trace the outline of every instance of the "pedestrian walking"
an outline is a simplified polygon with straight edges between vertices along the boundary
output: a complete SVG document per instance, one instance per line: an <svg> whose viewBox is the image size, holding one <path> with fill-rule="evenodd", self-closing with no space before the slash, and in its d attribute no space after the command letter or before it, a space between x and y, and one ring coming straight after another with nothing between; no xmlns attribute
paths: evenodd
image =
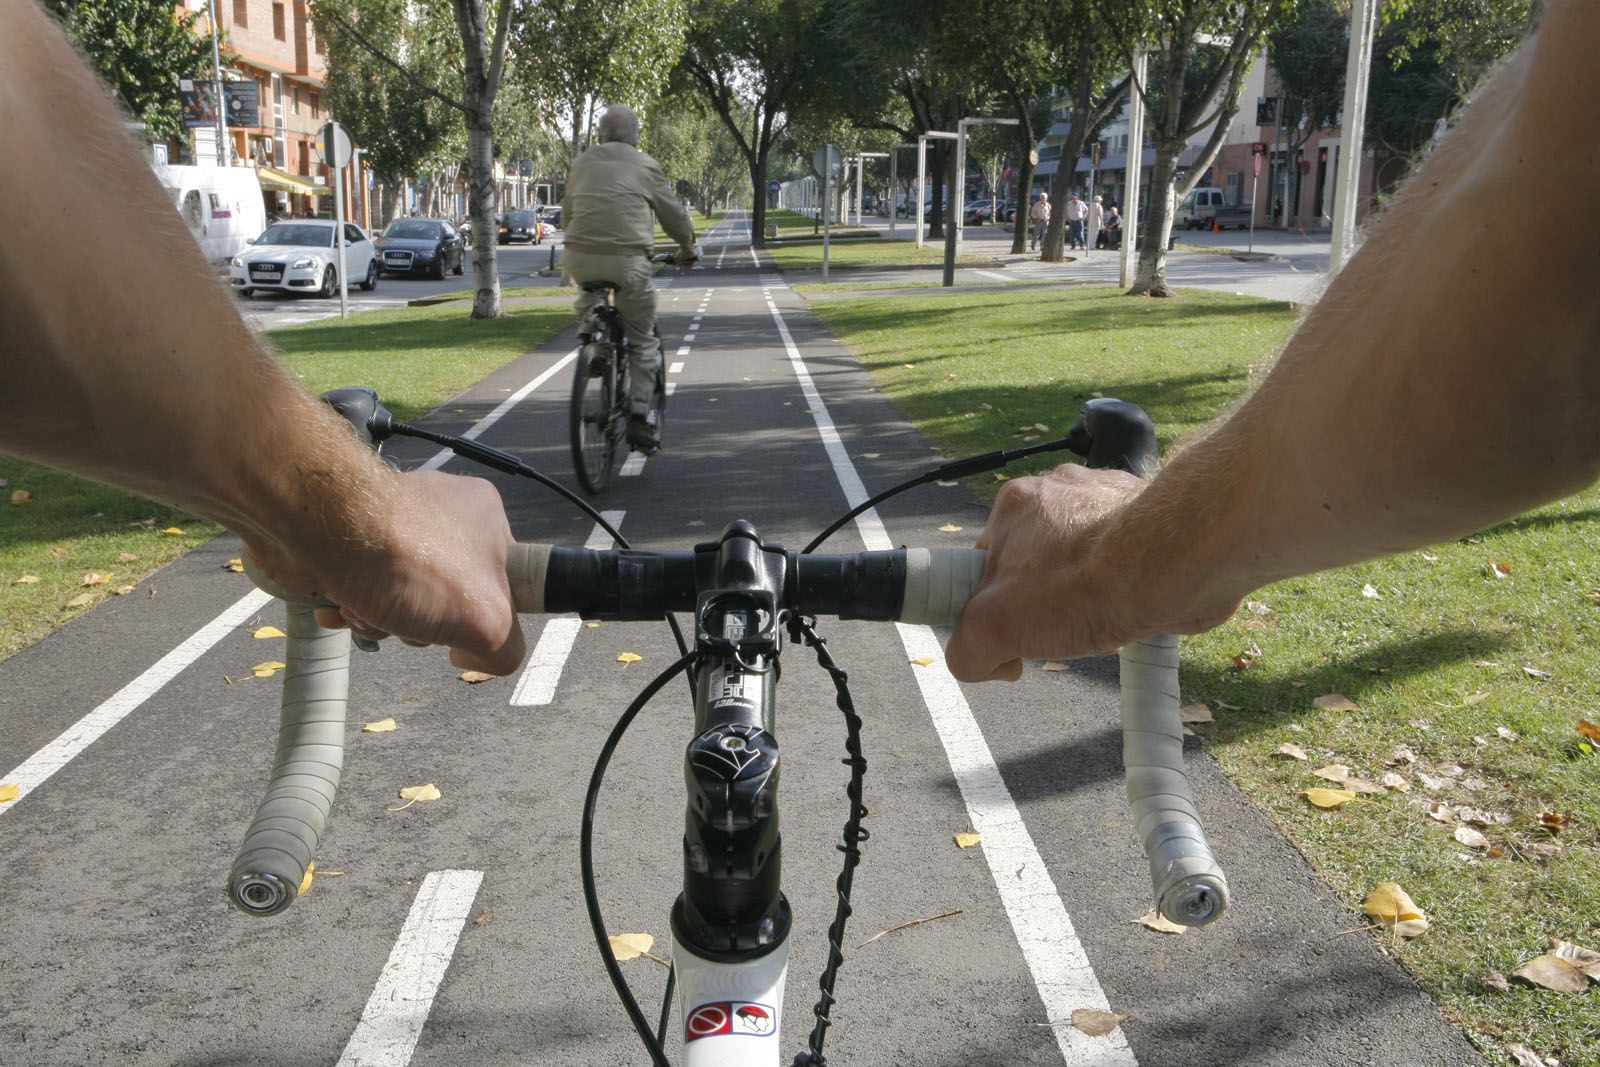
<svg viewBox="0 0 1600 1067"><path fill-rule="evenodd" d="M1101 195L1094 195L1089 208L1087 218L1087 233L1085 245L1086 250L1098 247L1098 238L1103 225L1104 217L1104 211Z"/></svg>
<svg viewBox="0 0 1600 1067"><path fill-rule="evenodd" d="M1035 250L1043 241L1046 229L1050 219L1051 208L1047 193L1041 192L1037 200L1030 209L1028 217L1030 222L1030 251Z"/></svg>
<svg viewBox="0 0 1600 1067"><path fill-rule="evenodd" d="M1069 248L1080 249L1084 247L1084 224L1087 214L1087 206L1075 190L1071 195L1066 207L1066 217L1068 224L1068 232Z"/></svg>

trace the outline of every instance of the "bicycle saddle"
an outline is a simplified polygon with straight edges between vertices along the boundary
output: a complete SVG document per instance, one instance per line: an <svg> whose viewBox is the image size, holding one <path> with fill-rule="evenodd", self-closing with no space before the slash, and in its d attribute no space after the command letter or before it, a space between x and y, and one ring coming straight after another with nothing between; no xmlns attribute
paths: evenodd
<svg viewBox="0 0 1600 1067"><path fill-rule="evenodd" d="M618 284L610 281L584 281L581 285L582 290L586 292L605 292L614 290L618 288Z"/></svg>

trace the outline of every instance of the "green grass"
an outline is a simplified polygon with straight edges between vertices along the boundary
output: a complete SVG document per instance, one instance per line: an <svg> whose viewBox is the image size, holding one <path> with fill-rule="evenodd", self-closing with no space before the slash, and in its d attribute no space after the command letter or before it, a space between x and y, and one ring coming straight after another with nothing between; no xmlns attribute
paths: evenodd
<svg viewBox="0 0 1600 1067"><path fill-rule="evenodd" d="M852 239L830 243L829 260L830 268L888 268L910 266L936 265L943 262L943 248L930 246L918 249L913 242L875 239ZM769 243L766 251L779 270L821 270L823 248L821 240L798 243ZM993 266L996 261L984 256L962 255L955 260L959 265Z"/></svg>
<svg viewBox="0 0 1600 1067"><path fill-rule="evenodd" d="M803 294L819 294L911 289L933 289L944 288L942 281L926 281L878 281L856 282L803 283L790 287L796 292ZM989 280L980 283L968 282L951 290L953 294L960 291L969 291L974 287L985 291L1000 287L1037 286L1061 286L1074 283L1051 279L1025 278L1014 278L1003 281Z"/></svg>
<svg viewBox="0 0 1600 1067"><path fill-rule="evenodd" d="M1412 943L1385 942L1495 1060L1508 1063L1501 1042L1522 1042L1565 1063L1600 1064L1600 986L1575 996L1522 987L1498 994L1479 981L1489 969L1508 975L1555 936L1600 950L1600 756L1581 748L1577 719L1595 720L1600 675L1600 530L1600 491L1593 489L1462 541L1265 587L1232 622L1183 644L1182 699L1211 704L1218 722L1198 728L1221 765L1326 878L1360 925L1359 903L1378 881L1399 881L1428 915L1433 929ZM1189 290L1170 301L1131 300L1110 289L830 300L813 307L927 434L952 457L1019 444L1031 435L1061 432L1084 400L1101 393L1135 401L1152 414L1163 446L1205 425L1265 368L1296 322L1290 305ZM1310 771L1335 761L1376 782L1400 744L1416 753L1411 794L1364 796L1338 813L1314 810L1297 794L1323 782ZM1491 858L1470 853L1420 807L1424 797L1509 814L1510 825L1482 830L1503 855ZM1430 794L1419 778L1452 763L1465 769L1452 784ZM1312 700L1341 692L1360 704L1359 712L1323 712ZM1567 812L1570 826L1555 839L1538 825L1543 810ZM1274 754L1287 741L1311 757L1303 764ZM1553 842L1562 849L1543 861L1532 847ZM1495 578L1490 560L1507 563L1511 574ZM1254 649L1248 669L1233 659Z"/></svg>
<svg viewBox="0 0 1600 1067"><path fill-rule="evenodd" d="M0 458L0 561L0 658L8 656L129 583L139 586L132 595L147 595L147 575L219 531L214 525L142 499L8 457ZM572 310L562 305L514 308L498 321L471 322L462 303L433 307L356 314L347 323L334 319L277 330L270 336L287 364L312 392L350 384L372 385L396 416L407 420L426 412L571 323ZM33 493L33 503L12 506L11 493L19 490ZM107 576L108 582L84 588L83 577L89 571ZM83 592L92 597L85 607L66 607L67 602ZM23 575L38 577L38 583L11 584ZM169 527L181 528L181 536L161 533ZM139 559L121 563L118 555L135 555Z"/></svg>

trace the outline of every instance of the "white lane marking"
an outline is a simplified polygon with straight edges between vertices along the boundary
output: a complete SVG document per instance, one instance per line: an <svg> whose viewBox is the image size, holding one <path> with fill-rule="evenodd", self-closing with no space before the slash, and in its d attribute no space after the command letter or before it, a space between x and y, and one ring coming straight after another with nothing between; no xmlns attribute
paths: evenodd
<svg viewBox="0 0 1600 1067"><path fill-rule="evenodd" d="M668 397L674 394L677 387L677 382L670 382L666 384L665 392Z"/></svg>
<svg viewBox="0 0 1600 1067"><path fill-rule="evenodd" d="M647 458L643 453L633 452L626 459L618 472L620 477L629 477L641 475Z"/></svg>
<svg viewBox="0 0 1600 1067"><path fill-rule="evenodd" d="M430 871L419 889L413 905L356 1028L338 1061L338 1067L404 1067L409 1063L424 1026L436 992L448 966L482 880L483 872L471 870Z"/></svg>
<svg viewBox="0 0 1600 1067"><path fill-rule="evenodd" d="M542 706L552 704L560 676L582 626L582 620L575 616L557 616L548 620L532 652L510 700L512 706ZM590 550L603 550L613 547L613 538L597 523L584 546ZM625 514L623 510L608 510L601 513L608 524L619 530Z"/></svg>
<svg viewBox="0 0 1600 1067"><path fill-rule="evenodd" d="M1 817L95 741L139 707L223 638L271 601L272 596L259 590L252 590L205 625L154 664L11 771L0 777L0 782L17 786L18 796L0 804Z"/></svg>
<svg viewBox="0 0 1600 1067"><path fill-rule="evenodd" d="M575 359L578 349L574 348L554 364L508 397L491 412L461 435L467 439L475 439L497 422L514 407L535 390L567 366ZM448 449L442 449L417 469L426 471L437 470L455 454Z"/></svg>
<svg viewBox="0 0 1600 1067"><path fill-rule="evenodd" d="M992 271L978 270L973 270L972 273L989 278L1008 282L1013 279L1009 276Z"/></svg>
<svg viewBox="0 0 1600 1067"><path fill-rule="evenodd" d="M925 703L949 759L975 830L983 834L983 852L1050 1022L1067 1022L1074 1007L1110 1007L1051 877L1014 802L958 683L944 666L942 647L930 627L896 624L909 660L929 656L935 662L914 672ZM867 493L779 310L769 302L769 308L845 498L852 508L868 498ZM1095 1039L1068 1025L1051 1026L1064 1062L1072 1067L1138 1067L1121 1029ZM881 550L895 546L875 509L868 509L855 519L866 549Z"/></svg>
<svg viewBox="0 0 1600 1067"><path fill-rule="evenodd" d="M676 350L675 355L682 356L688 355L690 352L690 346L685 345L680 347Z"/></svg>
<svg viewBox="0 0 1600 1067"><path fill-rule="evenodd" d="M678 362L674 362L669 365L669 374L677 374L682 372L685 364L679 360Z"/></svg>
<svg viewBox="0 0 1600 1067"><path fill-rule="evenodd" d="M692 321L696 323L700 322L704 316L698 314L693 317Z"/></svg>

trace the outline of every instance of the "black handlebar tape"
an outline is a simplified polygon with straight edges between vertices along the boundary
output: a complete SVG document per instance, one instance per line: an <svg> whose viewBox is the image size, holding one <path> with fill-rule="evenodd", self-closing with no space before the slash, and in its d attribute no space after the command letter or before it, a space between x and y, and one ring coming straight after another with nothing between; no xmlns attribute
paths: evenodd
<svg viewBox="0 0 1600 1067"><path fill-rule="evenodd" d="M228 895L235 906L252 915L269 916L284 910L294 901L327 823L341 774L349 674L350 631L330 630L316 624L313 603L290 600L287 605L287 652L277 751L268 789L245 836L228 879Z"/></svg>
<svg viewBox="0 0 1600 1067"><path fill-rule="evenodd" d="M958 622L966 604L983 576L986 553L979 549L907 548L905 592L899 617L902 622L932 625L953 625Z"/></svg>

